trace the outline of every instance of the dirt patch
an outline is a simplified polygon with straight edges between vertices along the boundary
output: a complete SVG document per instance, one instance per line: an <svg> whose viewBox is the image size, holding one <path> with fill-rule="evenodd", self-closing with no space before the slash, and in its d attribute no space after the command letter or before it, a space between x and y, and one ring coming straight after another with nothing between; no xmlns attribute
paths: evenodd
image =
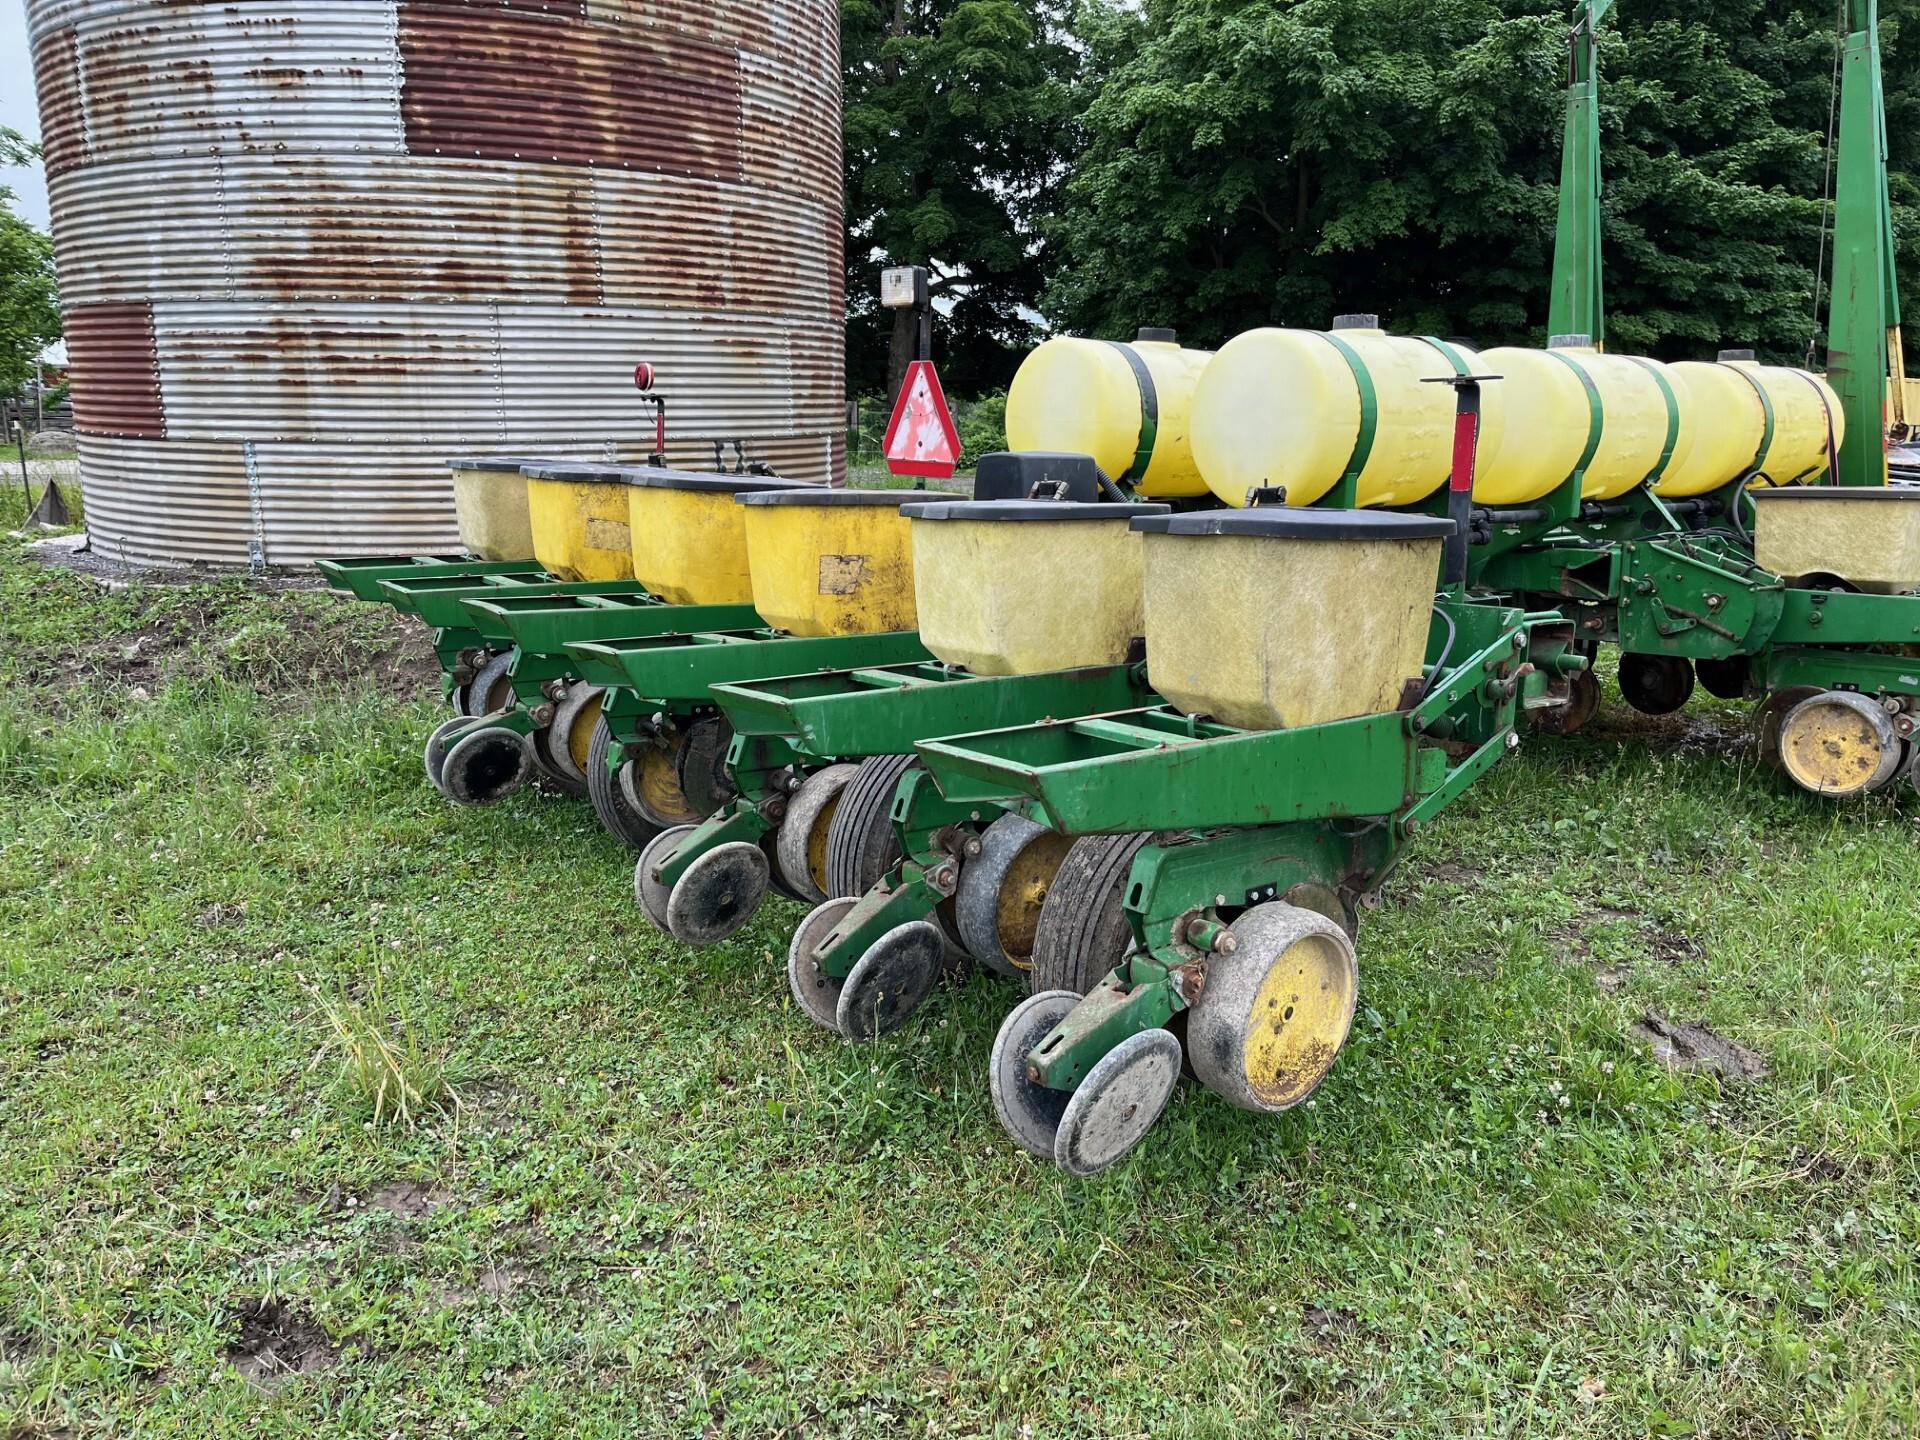
<svg viewBox="0 0 1920 1440"><path fill-rule="evenodd" d="M1589 908L1550 935L1549 940L1560 948L1567 964L1593 964L1595 947L1589 932L1601 926L1632 926L1631 945L1645 959L1673 964L1702 955L1701 943L1690 935L1663 926L1634 910L1606 905ZM1595 971L1595 983L1605 992L1612 993L1622 989L1631 974L1630 965L1622 960L1599 964Z"/></svg>
<svg viewBox="0 0 1920 1440"><path fill-rule="evenodd" d="M361 1208L389 1213L405 1220L427 1215L448 1203L451 1198L447 1191L436 1185L424 1182L400 1181L379 1187L359 1202Z"/></svg>
<svg viewBox="0 0 1920 1440"><path fill-rule="evenodd" d="M1718 1035L1705 1025L1675 1023L1654 1011L1649 1011L1629 1031L1629 1037L1646 1046L1655 1060L1671 1070L1705 1072L1738 1082L1757 1082L1769 1073L1766 1060L1755 1051Z"/></svg>
<svg viewBox="0 0 1920 1440"><path fill-rule="evenodd" d="M277 1298L242 1301L231 1317L239 1335L224 1351L225 1358L252 1384L271 1393L298 1375L327 1370L340 1362L340 1352L325 1329L305 1311Z"/></svg>
<svg viewBox="0 0 1920 1440"><path fill-rule="evenodd" d="M245 902L223 903L214 904L196 915L196 924L205 929L213 929L244 923L248 914L248 906Z"/></svg>

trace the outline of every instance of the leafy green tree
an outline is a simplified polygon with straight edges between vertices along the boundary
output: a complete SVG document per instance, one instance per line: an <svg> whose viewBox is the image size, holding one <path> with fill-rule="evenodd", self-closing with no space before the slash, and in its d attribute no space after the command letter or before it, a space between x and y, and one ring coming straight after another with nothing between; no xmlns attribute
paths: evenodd
<svg viewBox="0 0 1920 1440"><path fill-rule="evenodd" d="M925 264L932 271L936 356L949 389L967 393L1002 385L1035 337L1033 308L1042 283L1040 240L1032 225L1057 173L1067 110L1063 77L1074 61L1047 0L843 0L841 15L844 85L849 393L895 393L915 340L910 315L879 310L878 273L887 265Z"/></svg>
<svg viewBox="0 0 1920 1440"><path fill-rule="evenodd" d="M12 190L0 185L0 396L14 394L34 376L38 356L62 334L51 241L12 210ZM15 132L0 126L0 164L14 166L32 163L40 149Z"/></svg>
<svg viewBox="0 0 1920 1440"><path fill-rule="evenodd" d="M1048 224L1046 314L1067 328L1118 335L1140 324L1176 324L1193 343L1213 344L1261 323L1323 327L1337 311L1377 311L1396 330L1469 336L1485 344L1543 340L1566 69L1567 5L1518 0L1089 0L1077 17L1089 60L1074 99L1078 134L1060 209ZM1680 356L1739 341L1798 362L1811 335L1835 21L1827 0L1625 0L1608 24L1603 52L1604 237L1612 347ZM1882 19L1889 79L1911 75L1899 22L1920 0L1887 0ZM1920 258L1912 186L1903 172L1895 185L1905 261ZM1912 117L1918 88L1908 79L1889 95L1890 125ZM1897 166L1914 159L1905 133L1896 143Z"/></svg>

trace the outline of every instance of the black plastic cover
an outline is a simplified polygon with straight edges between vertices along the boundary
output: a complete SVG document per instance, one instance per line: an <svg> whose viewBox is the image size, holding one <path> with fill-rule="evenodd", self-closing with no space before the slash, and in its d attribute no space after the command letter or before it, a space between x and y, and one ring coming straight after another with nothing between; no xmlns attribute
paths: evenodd
<svg viewBox="0 0 1920 1440"><path fill-rule="evenodd" d="M974 499L982 501L1028 500L1037 484L1064 484L1064 491L1056 498L1083 503L1101 500L1100 471L1092 456L1067 452L995 452L980 457L975 468Z"/></svg>
<svg viewBox="0 0 1920 1440"><path fill-rule="evenodd" d="M924 491L875 489L831 488L821 486L801 487L789 482L780 489L746 492L736 496L740 504L760 506L806 505L813 507L867 506L891 506L896 508L925 495Z"/></svg>
<svg viewBox="0 0 1920 1440"><path fill-rule="evenodd" d="M1454 533L1454 522L1447 518L1388 511L1271 506L1246 509L1206 511L1144 517L1131 523L1136 532L1178 535L1236 535L1311 540L1413 540L1443 538Z"/></svg>
<svg viewBox="0 0 1920 1440"><path fill-rule="evenodd" d="M506 470L519 471L528 467L551 466L583 463L576 460L553 457L525 456L513 457L492 456L488 457L466 457L449 460L447 464L450 470Z"/></svg>
<svg viewBox="0 0 1920 1440"><path fill-rule="evenodd" d="M1876 486L1844 486L1828 484L1764 486L1750 488L1746 493L1756 501L1807 500L1898 500L1911 502L1920 498L1920 489L1898 485Z"/></svg>
<svg viewBox="0 0 1920 1440"><path fill-rule="evenodd" d="M557 462L548 460L532 462L521 467L522 474L534 479L576 483L625 483L630 469L623 467L591 464L579 461Z"/></svg>
<svg viewBox="0 0 1920 1440"><path fill-rule="evenodd" d="M955 501L912 503L903 507L902 513L911 518L938 521L959 520L981 522L1042 521L1082 521L1126 518L1135 520L1134 528L1139 528L1140 521L1167 515L1168 507L1163 504L1131 503L1086 503L1070 501L1027 501L1023 500Z"/></svg>
<svg viewBox="0 0 1920 1440"><path fill-rule="evenodd" d="M801 490L809 488L809 483L788 478L691 472L659 467L626 467L620 473L623 481L636 487L739 494L744 492ZM814 483L812 490L823 490L828 488Z"/></svg>

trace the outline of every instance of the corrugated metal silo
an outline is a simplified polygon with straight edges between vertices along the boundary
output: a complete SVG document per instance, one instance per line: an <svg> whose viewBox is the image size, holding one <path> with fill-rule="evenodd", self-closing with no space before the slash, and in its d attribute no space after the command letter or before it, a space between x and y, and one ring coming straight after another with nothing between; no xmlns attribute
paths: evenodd
<svg viewBox="0 0 1920 1440"><path fill-rule="evenodd" d="M296 563L327 552L448 548L454 540L444 459L461 451L553 452L638 461L652 448L652 414L631 388L635 361L657 366L675 463L709 465L715 439L798 478L843 476L843 303L837 6L821 0L28 0L88 517L98 546L132 560Z"/></svg>

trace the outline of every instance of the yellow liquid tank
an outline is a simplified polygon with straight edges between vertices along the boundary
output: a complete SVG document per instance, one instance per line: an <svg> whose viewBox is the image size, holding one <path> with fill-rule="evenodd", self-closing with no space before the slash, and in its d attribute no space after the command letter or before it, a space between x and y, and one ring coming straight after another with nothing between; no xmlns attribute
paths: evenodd
<svg viewBox="0 0 1920 1440"><path fill-rule="evenodd" d="M548 572L564 581L605 581L631 579L634 575L628 525L627 489L622 469L573 463L532 465L524 468L531 535L535 557Z"/></svg>
<svg viewBox="0 0 1920 1440"><path fill-rule="evenodd" d="M1089 454L1109 477L1129 480L1140 495L1162 498L1201 496L1208 490L1195 463L1190 440L1194 388L1213 354L1179 347L1168 331L1144 331L1131 344L1060 336L1043 343L1024 359L1007 394L1006 427L1009 449ZM1152 426L1147 425L1149 408L1155 413Z"/></svg>
<svg viewBox="0 0 1920 1440"><path fill-rule="evenodd" d="M1669 372L1689 393L1693 415L1692 445L1682 462L1671 466L1654 489L1662 497L1683 498L1712 492L1755 468L1775 485L1810 479L1826 471L1844 436L1844 420L1836 395L1822 378L1804 370L1758 364L1744 357L1713 362L1679 362L1668 367ZM1772 418L1772 435L1768 435L1769 411Z"/></svg>
<svg viewBox="0 0 1920 1440"><path fill-rule="evenodd" d="M753 605L769 626L800 637L840 636L912 630L916 622L913 554L909 521L900 510L917 492L815 488L749 492L736 498L743 509Z"/></svg>
<svg viewBox="0 0 1920 1440"><path fill-rule="evenodd" d="M649 592L671 604L750 604L753 598L744 513L734 499L745 492L800 489L795 481L772 478L699 473L638 466L626 471L632 573Z"/></svg>
<svg viewBox="0 0 1920 1440"><path fill-rule="evenodd" d="M1585 344L1568 344L1545 350L1503 346L1483 353L1483 370L1506 377L1488 386L1485 393L1499 392L1506 434L1486 434L1482 452L1483 477L1474 494L1483 504L1511 504L1487 490L1487 473L1521 472L1531 484L1545 483L1544 496L1568 477L1593 439L1596 403L1599 434L1583 476L1582 500L1611 500L1641 485L1658 467L1671 439L1676 454L1685 436L1686 413L1681 394L1658 362L1602 353ZM1486 459L1486 446L1495 449L1494 458Z"/></svg>

